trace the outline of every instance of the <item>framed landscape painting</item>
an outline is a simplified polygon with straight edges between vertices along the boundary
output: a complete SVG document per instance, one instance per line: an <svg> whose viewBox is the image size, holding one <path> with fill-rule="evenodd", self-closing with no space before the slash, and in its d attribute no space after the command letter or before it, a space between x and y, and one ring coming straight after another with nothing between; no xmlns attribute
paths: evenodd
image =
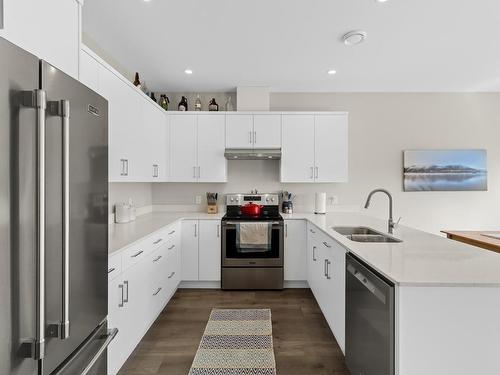
<svg viewBox="0 0 500 375"><path fill-rule="evenodd" d="M487 191L487 155L486 150L406 150L404 153L404 191Z"/></svg>

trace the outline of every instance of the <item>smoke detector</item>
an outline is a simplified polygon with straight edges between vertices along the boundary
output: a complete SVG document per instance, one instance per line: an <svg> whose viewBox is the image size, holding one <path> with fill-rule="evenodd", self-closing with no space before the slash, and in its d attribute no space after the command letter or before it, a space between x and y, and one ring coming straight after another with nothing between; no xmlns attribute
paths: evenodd
<svg viewBox="0 0 500 375"><path fill-rule="evenodd" d="M366 39L367 35L366 31L360 30L355 30L349 32L344 35L343 35L342 39L345 45L356 45L360 44Z"/></svg>

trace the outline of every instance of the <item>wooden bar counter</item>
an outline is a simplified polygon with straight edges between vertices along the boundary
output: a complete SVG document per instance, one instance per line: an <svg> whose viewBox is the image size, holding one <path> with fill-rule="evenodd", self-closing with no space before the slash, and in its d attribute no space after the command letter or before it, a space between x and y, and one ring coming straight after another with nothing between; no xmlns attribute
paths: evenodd
<svg viewBox="0 0 500 375"><path fill-rule="evenodd" d="M451 239L462 242L496 252L500 254L500 238L489 237L488 235L495 235L500 236L500 231L453 231L445 230L441 233L445 233L449 239Z"/></svg>

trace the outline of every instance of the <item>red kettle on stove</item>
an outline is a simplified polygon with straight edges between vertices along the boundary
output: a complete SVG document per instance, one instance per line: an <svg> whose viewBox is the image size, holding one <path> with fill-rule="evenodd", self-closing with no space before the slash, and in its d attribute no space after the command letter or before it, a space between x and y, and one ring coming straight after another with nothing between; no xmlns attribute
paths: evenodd
<svg viewBox="0 0 500 375"><path fill-rule="evenodd" d="M252 202L249 203L242 206L241 205L241 210L242 214L250 216L259 216L261 213L261 211L264 206L262 205L258 205Z"/></svg>

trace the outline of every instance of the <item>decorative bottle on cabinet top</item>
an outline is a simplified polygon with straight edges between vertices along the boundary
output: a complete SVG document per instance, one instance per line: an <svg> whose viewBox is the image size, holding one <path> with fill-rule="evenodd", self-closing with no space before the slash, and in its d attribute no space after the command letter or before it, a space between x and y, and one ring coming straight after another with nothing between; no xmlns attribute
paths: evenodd
<svg viewBox="0 0 500 375"><path fill-rule="evenodd" d="M198 93L197 96L195 103L195 111L201 111L202 109L202 105L201 101L200 96Z"/></svg>
<svg viewBox="0 0 500 375"><path fill-rule="evenodd" d="M188 111L188 105L187 98L184 96L182 96L181 100L178 105L178 110L181 111Z"/></svg>
<svg viewBox="0 0 500 375"><path fill-rule="evenodd" d="M218 111L219 109L219 107L215 100L215 98L212 98L209 103L209 111Z"/></svg>
<svg viewBox="0 0 500 375"><path fill-rule="evenodd" d="M141 83L139 78L139 74L137 71L135 74L135 79L133 83L136 87L141 88Z"/></svg>
<svg viewBox="0 0 500 375"><path fill-rule="evenodd" d="M232 102L231 96L229 96L225 104L225 110L228 111L234 111L234 108Z"/></svg>
<svg viewBox="0 0 500 375"><path fill-rule="evenodd" d="M161 94L159 103L162 108L166 111L168 111L168 107L169 101L168 97L165 94Z"/></svg>

